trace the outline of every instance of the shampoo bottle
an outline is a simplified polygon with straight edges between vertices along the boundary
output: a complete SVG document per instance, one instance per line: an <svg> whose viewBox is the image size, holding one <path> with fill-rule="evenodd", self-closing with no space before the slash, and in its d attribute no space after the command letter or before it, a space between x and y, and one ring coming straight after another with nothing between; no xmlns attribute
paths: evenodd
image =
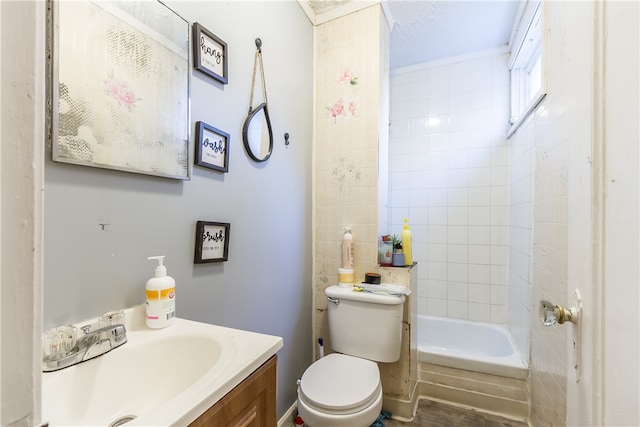
<svg viewBox="0 0 640 427"><path fill-rule="evenodd" d="M354 263L353 235L351 233L351 227L344 227L345 232L343 236L342 243L342 269L353 269Z"/></svg>
<svg viewBox="0 0 640 427"><path fill-rule="evenodd" d="M150 328L162 328L171 325L175 318L175 282L173 278L167 275L166 267L163 264L164 256L154 256L147 259L158 259L158 265L155 270L155 276L147 281L146 286L146 325Z"/></svg>
<svg viewBox="0 0 640 427"><path fill-rule="evenodd" d="M412 254L412 239L411 232L409 229L408 219L404 217L404 223L403 230L401 234L402 249L404 254L405 260L405 265L409 266L413 265Z"/></svg>

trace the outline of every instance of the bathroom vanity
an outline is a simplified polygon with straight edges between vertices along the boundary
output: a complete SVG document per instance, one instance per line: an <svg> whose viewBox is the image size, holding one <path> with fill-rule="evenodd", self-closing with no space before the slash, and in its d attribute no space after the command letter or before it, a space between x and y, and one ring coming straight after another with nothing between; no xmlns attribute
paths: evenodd
<svg viewBox="0 0 640 427"><path fill-rule="evenodd" d="M277 356L275 355L264 364L193 422L189 427L213 427L218 426L241 427L273 427L277 424L276 419L276 372Z"/></svg>
<svg viewBox="0 0 640 427"><path fill-rule="evenodd" d="M138 306L124 311L127 343L102 355L63 369L42 374L43 418L51 427L101 425L114 427L124 425L128 427L157 425L170 426L237 426L272 427L276 425L276 353L284 345L281 337L223 327L177 318L172 326L152 331L144 326L144 306Z"/></svg>

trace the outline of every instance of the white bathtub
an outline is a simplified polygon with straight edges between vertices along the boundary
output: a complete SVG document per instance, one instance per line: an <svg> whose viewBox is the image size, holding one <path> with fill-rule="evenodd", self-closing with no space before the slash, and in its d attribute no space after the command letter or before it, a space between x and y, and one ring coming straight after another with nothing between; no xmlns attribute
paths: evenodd
<svg viewBox="0 0 640 427"><path fill-rule="evenodd" d="M525 380L528 376L528 363L520 352L506 327L495 324L429 316L418 315L418 341L419 361L459 369Z"/></svg>

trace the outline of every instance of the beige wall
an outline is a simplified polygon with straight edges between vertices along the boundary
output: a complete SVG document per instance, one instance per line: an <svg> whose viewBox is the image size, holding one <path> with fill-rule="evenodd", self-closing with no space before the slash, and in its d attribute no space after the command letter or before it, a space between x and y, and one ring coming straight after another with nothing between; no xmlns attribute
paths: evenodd
<svg viewBox="0 0 640 427"><path fill-rule="evenodd" d="M381 99L381 83L388 80L388 70L382 67L386 64L379 40L388 37L388 29L379 4L316 26L315 45L316 65L314 136L314 265L313 269L314 305L314 338L323 337L329 350L330 346L325 316L326 298L322 291L328 286L337 283L337 274L341 259L341 240L344 226L351 226L354 239L355 262L355 281L361 281L365 273L373 271L377 263L378 163L378 123L387 119L380 117L380 104L388 101Z"/></svg>

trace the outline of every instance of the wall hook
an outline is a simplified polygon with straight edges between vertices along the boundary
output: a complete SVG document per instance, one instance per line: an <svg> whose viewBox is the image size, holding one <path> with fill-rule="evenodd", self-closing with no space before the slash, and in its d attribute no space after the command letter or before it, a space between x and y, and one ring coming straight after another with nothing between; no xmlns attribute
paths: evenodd
<svg viewBox="0 0 640 427"><path fill-rule="evenodd" d="M262 42L260 38L256 38L255 41L255 42L258 52L262 52L261 51Z"/></svg>
<svg viewBox="0 0 640 427"><path fill-rule="evenodd" d="M288 132L284 134L285 145L287 145L288 146L290 142L289 139L289 134Z"/></svg>

